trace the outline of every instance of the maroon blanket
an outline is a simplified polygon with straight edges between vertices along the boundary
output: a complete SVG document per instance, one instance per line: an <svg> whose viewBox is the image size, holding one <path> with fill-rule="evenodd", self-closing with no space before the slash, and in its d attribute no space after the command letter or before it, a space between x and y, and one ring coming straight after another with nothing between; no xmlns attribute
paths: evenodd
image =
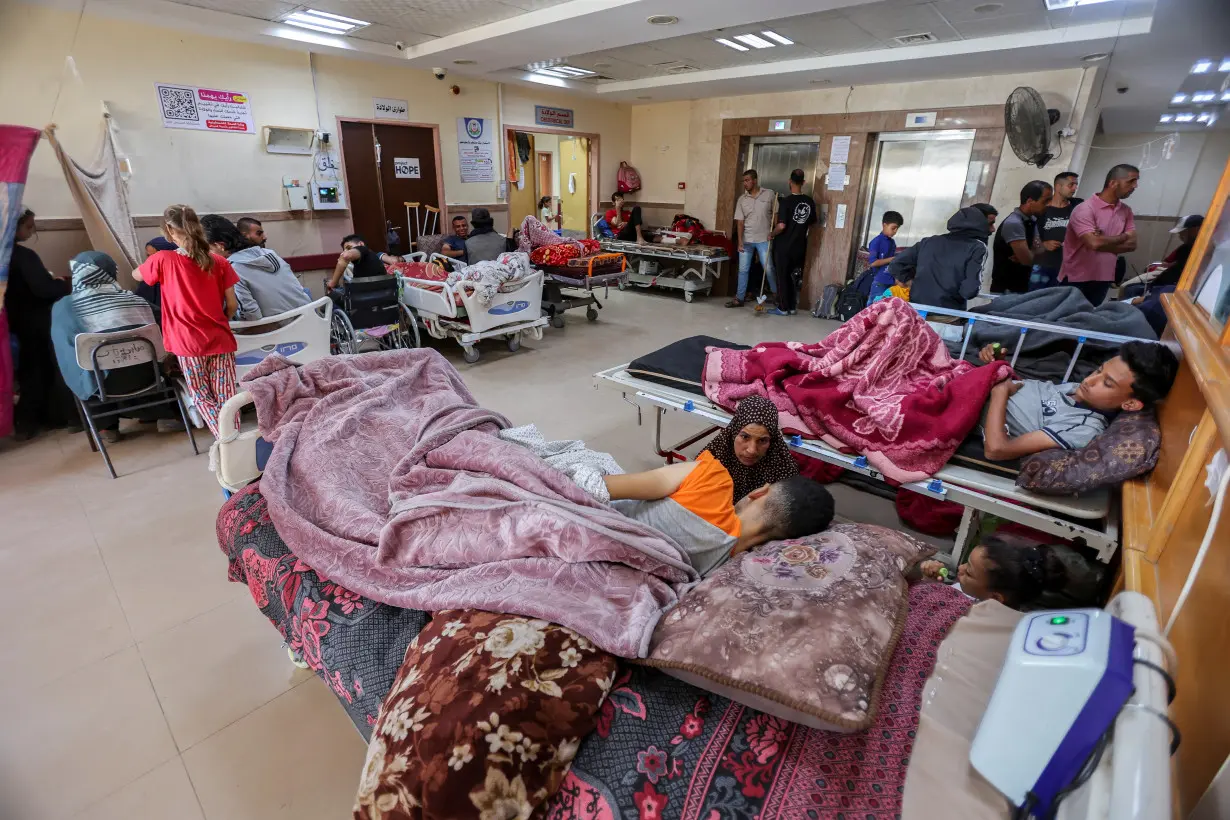
<svg viewBox="0 0 1230 820"><path fill-rule="evenodd" d="M524 447L495 435L508 424L502 416L477 406L455 369L436 351L418 349L326 357L298 367L278 355L268 357L244 377L244 387L253 394L262 435L274 445L260 485L273 523L289 548L322 576L374 601L417 610L474 609L540 618L570 627L610 653L625 657L643 656L660 615L676 602L679 586L696 578L685 554L663 535L592 499L571 480Z"/></svg>
<svg viewBox="0 0 1230 820"><path fill-rule="evenodd" d="M893 297L872 304L818 343L763 343L747 351L709 348L703 379L705 396L731 411L743 397L754 394L770 397L781 413L781 426L786 432L814 436L839 449L858 452L889 479L900 482L920 480L939 471L978 422L992 386L1013 374L1005 362L981 367L952 359L941 339L906 302Z"/></svg>

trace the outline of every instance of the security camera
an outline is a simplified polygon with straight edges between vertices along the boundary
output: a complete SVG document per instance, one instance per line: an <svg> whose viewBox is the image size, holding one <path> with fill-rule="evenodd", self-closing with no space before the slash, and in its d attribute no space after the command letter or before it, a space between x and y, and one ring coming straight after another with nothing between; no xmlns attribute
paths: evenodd
<svg viewBox="0 0 1230 820"><path fill-rule="evenodd" d="M1122 95L1128 93L1129 87L1125 85L1123 86L1118 86L1116 90L1118 94Z"/></svg>
<svg viewBox="0 0 1230 820"><path fill-rule="evenodd" d="M406 47L405 41L397 41L393 44L398 51L404 51Z"/></svg>
<svg viewBox="0 0 1230 820"><path fill-rule="evenodd" d="M442 67L435 67L431 69L433 74L437 80L443 80L447 73L447 69Z"/></svg>

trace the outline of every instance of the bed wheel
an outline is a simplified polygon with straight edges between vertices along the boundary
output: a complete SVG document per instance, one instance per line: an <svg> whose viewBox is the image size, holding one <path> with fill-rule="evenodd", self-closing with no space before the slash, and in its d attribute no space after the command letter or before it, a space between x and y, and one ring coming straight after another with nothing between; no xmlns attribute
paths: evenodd
<svg viewBox="0 0 1230 820"><path fill-rule="evenodd" d="M627 285L624 281L620 281L617 286L619 291L623 291L626 290Z"/></svg>
<svg viewBox="0 0 1230 820"><path fill-rule="evenodd" d="M586 317L588 321L592 322L598 320L598 312L595 308L591 307L586 311Z"/></svg>
<svg viewBox="0 0 1230 820"><path fill-rule="evenodd" d="M480 357L480 352L472 346L463 347L463 354L465 362L471 364L476 363Z"/></svg>
<svg viewBox="0 0 1230 820"><path fill-rule="evenodd" d="M508 337L506 342L508 350L511 352L517 352L521 346L520 335L519 334L513 334Z"/></svg>
<svg viewBox="0 0 1230 820"><path fill-rule="evenodd" d="M565 328L565 320L562 313L556 313L550 316L549 321L550 325L555 328L560 329Z"/></svg>
<svg viewBox="0 0 1230 820"><path fill-rule="evenodd" d="M686 303L692 303L694 296L694 292L689 290L684 290L684 298Z"/></svg>

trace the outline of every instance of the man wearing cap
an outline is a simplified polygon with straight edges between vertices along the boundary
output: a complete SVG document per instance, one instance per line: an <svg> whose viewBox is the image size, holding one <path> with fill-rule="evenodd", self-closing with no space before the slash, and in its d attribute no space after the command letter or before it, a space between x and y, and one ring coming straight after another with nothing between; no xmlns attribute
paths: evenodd
<svg viewBox="0 0 1230 820"><path fill-rule="evenodd" d="M1063 260L1060 276L1061 283L1078 288L1094 306L1101 305L1114 281L1117 256L1136 250L1137 237L1132 210L1124 201L1136 189L1140 174L1139 169L1126 163L1111 168L1106 177L1102 191L1076 206L1072 213L1063 244Z"/></svg>
<svg viewBox="0 0 1230 820"><path fill-rule="evenodd" d="M1178 236L1181 244L1168 256L1163 260L1167 267L1151 282L1151 288L1169 285L1177 285L1194 245L1204 220L1203 215L1193 214L1181 218L1169 233Z"/></svg>

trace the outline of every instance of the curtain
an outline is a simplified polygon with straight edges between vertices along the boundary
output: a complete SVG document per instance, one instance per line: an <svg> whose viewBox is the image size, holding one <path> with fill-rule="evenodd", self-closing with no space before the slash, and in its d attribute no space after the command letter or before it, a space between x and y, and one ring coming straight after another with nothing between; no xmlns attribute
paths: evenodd
<svg viewBox="0 0 1230 820"><path fill-rule="evenodd" d="M121 284L131 289L135 284L130 275L142 260L141 247L131 215L127 189L120 172L109 116L104 114L102 139L98 154L91 169L70 158L56 138L54 125L48 126L45 132L63 169L68 186L79 209L92 247L111 256L117 263Z"/></svg>
<svg viewBox="0 0 1230 820"><path fill-rule="evenodd" d="M19 126L0 125L0 438L11 435L13 425L13 365L7 318L2 306L17 223L22 211L22 201L30 160L40 135L37 129Z"/></svg>

